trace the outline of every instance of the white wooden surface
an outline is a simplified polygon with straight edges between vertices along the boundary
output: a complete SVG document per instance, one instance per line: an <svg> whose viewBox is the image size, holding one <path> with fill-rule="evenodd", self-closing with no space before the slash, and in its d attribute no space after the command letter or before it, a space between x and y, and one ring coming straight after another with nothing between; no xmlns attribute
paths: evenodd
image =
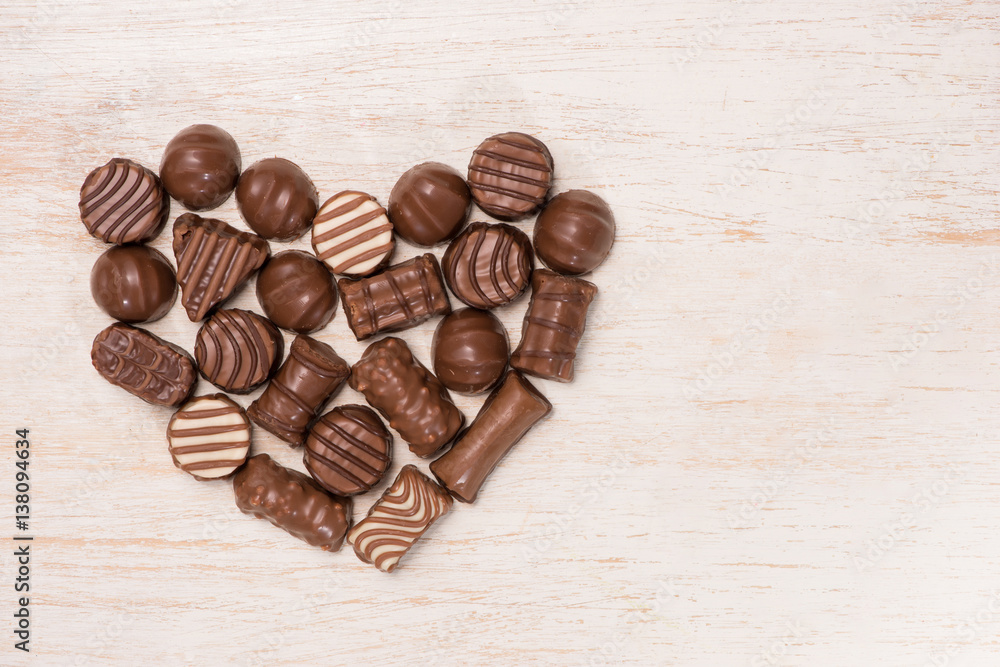
<svg viewBox="0 0 1000 667"><path fill-rule="evenodd" d="M692 665L1000 665L1000 417L1000 259L998 145L1000 54L996 3L905 0L736 2L331 2L176 2L151 11L136 2L0 2L0 279L2 286L2 542L13 536L13 430L31 428L33 492L32 656L37 664ZM549 144L557 165L556 189L591 188L611 202L620 228L612 256L592 277L601 288L572 385L540 384L556 409L498 468L474 506L458 506L389 577L358 561L350 550L327 555L235 510L228 484L198 484L172 467L162 436L170 410L152 409L103 381L89 366L91 337L109 322L89 296L88 273L102 246L87 236L75 213L79 186L88 170L119 154L155 167L170 136L193 122L216 122L238 138L245 166L264 156L285 156L305 167L325 197L347 187L369 191L384 202L398 174L419 161L436 158L463 170L477 142L496 131L526 130ZM13 548L0 547L0 664L28 663L12 646ZM151 330L191 349L196 329L177 307ZM321 336L352 362L361 355L340 314ZM255 448L301 469L300 456L259 431ZM433 323L404 335L426 361ZM500 315L516 342L525 300ZM217 215L242 226L232 200ZM398 446L394 470L415 459ZM250 288L235 305L257 307ZM479 400L459 401L471 418ZM154 244L171 255L167 233Z"/></svg>

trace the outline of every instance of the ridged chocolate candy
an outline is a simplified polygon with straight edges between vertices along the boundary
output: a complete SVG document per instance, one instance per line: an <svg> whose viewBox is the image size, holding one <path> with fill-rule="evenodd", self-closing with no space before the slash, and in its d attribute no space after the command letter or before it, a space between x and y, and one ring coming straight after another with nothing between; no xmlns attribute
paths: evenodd
<svg viewBox="0 0 1000 667"><path fill-rule="evenodd" d="M170 310L176 297L177 285L174 270L165 256L157 250L145 245L111 246L95 263L91 272L90 284L92 295L99 307L112 317L127 323L141 323L154 321L163 317Z"/></svg>
<svg viewBox="0 0 1000 667"><path fill-rule="evenodd" d="M152 404L174 407L184 402L191 394L197 381L197 374L194 361L188 353L179 347L146 331L117 321L103 330L95 337L91 352L92 362L96 370L109 382Z"/></svg>
<svg viewBox="0 0 1000 667"><path fill-rule="evenodd" d="M238 394L248 393L268 380L280 364L283 350L283 339L277 327L268 320L252 312L239 309L226 309L217 312L203 324L196 337L195 355L201 374L210 382L225 391Z"/></svg>
<svg viewBox="0 0 1000 667"><path fill-rule="evenodd" d="M551 186L553 169L553 160L546 146L534 137L519 132L508 132L491 137L483 142L475 151L469 165L468 182L474 200L483 211L499 220L516 221L528 217L542 205Z"/></svg>
<svg viewBox="0 0 1000 667"><path fill-rule="evenodd" d="M229 196L236 186L242 164L239 148L231 135L217 126L205 124L196 124L183 129L167 144L160 166L160 177L167 192L189 210L208 210L221 205Z"/></svg>
<svg viewBox="0 0 1000 667"><path fill-rule="evenodd" d="M223 394L196 397L184 405L171 417L167 432L168 447L175 465L199 480L221 479L228 476L244 464L250 447L251 427L246 415L240 406Z"/></svg>
<svg viewBox="0 0 1000 667"><path fill-rule="evenodd" d="M397 234L402 238L415 245L429 247L447 241L458 233L467 220L471 201L469 187L457 170L438 162L427 162L413 167L402 175L392 189L388 202L388 214Z"/></svg>
<svg viewBox="0 0 1000 667"><path fill-rule="evenodd" d="M240 213L250 228L266 239L290 241L300 237L311 225L318 209L318 194L313 183L301 168L291 161L281 158L267 158L252 165L241 175L235 192Z"/></svg>
<svg viewBox="0 0 1000 667"><path fill-rule="evenodd" d="M450 390L465 394L476 394L486 391L499 380L507 366L510 351L506 330L500 321L490 312L467 307L453 312L442 319L436 328L431 347L434 371L439 380Z"/></svg>
<svg viewBox="0 0 1000 667"><path fill-rule="evenodd" d="M118 244L145 242L157 236L166 222L169 212L169 200L159 178L150 170L128 159L114 158L103 166L96 169L89 174L81 187L79 208L82 221L92 235L106 242Z"/></svg>
<svg viewBox="0 0 1000 667"><path fill-rule="evenodd" d="M269 246L265 240L256 235L243 232L217 219L209 219L189 213L179 216L173 225L173 250L177 263L177 279L182 289L182 302L190 320L196 322L205 318L212 310L228 300L265 261L269 254Z"/></svg>
<svg viewBox="0 0 1000 667"><path fill-rule="evenodd" d="M473 308L488 309L507 304L519 297L527 288L534 265L534 259L530 241L525 233L509 224L471 223L449 246L443 258L442 267L444 275L450 289L462 301Z"/></svg>
<svg viewBox="0 0 1000 667"><path fill-rule="evenodd" d="M306 450L304 454L304 465L317 482L332 493L343 496L349 496L366 492L381 480L390 465L392 437L374 411L367 407L358 405L344 405L335 408L321 417L312 427L306 440Z"/></svg>
<svg viewBox="0 0 1000 667"><path fill-rule="evenodd" d="M272 257L259 272L256 282L257 299L267 317L279 327L303 334L313 333L325 327L335 315L338 295L334 276L324 264L308 253L298 250L287 250Z"/></svg>
<svg viewBox="0 0 1000 667"><path fill-rule="evenodd" d="M392 225L385 211L371 195L355 191L344 191L330 198L322 205L313 221L312 246L316 254L334 273L354 277L369 275L387 264L392 254L395 244Z"/></svg>
<svg viewBox="0 0 1000 667"><path fill-rule="evenodd" d="M565 275L580 275L588 273L597 268L609 254L615 238L615 219L609 207L598 195L582 190L571 190L555 196L547 203L535 222L534 233L534 246L539 258L552 270Z"/></svg>

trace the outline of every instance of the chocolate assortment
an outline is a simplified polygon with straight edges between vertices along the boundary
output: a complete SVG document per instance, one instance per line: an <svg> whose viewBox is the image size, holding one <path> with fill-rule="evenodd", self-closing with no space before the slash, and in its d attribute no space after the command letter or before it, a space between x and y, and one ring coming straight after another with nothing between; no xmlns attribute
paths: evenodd
<svg viewBox="0 0 1000 667"><path fill-rule="evenodd" d="M534 265L534 260L530 241L525 233L508 224L490 224L478 222L470 224L449 246L443 257L443 272L450 290L464 303L475 308L488 309L508 304L518 298L527 288Z"/></svg>
<svg viewBox="0 0 1000 667"><path fill-rule="evenodd" d="M177 283L173 267L162 253L145 245L111 246L100 256L92 268L90 280L91 293L98 306L112 317L126 323L146 323L162 318L170 309L176 297Z"/></svg>
<svg viewBox="0 0 1000 667"><path fill-rule="evenodd" d="M265 452L249 459L233 478L233 485L237 507L245 513L267 521L311 545L335 552L340 549L351 521L352 504L351 499L331 496L306 475L278 464Z"/></svg>
<svg viewBox="0 0 1000 667"><path fill-rule="evenodd" d="M98 258L90 275L93 300L115 320L94 338L90 358L99 375L147 403L176 409L166 425L167 450L175 466L207 485L231 477L237 507L314 546L337 552L347 538L359 559L391 573L429 527L453 508L453 499L473 504L493 470L553 407L525 375L567 383L573 379L577 353L597 286L580 278L605 262L615 240L615 218L605 201L589 191L569 190L547 200L553 181L553 159L546 145L528 134L507 131L484 140L470 157L467 180L453 167L437 162L420 163L401 174L382 207L373 195L341 186L321 204L316 186L295 162L277 157L260 160L243 172L240 150L231 134L204 123L185 128L166 145L158 174L127 158L114 158L83 176L78 213L89 234L113 246ZM401 338L390 336L373 341L353 366L329 345L349 329L358 341L416 327L440 315L431 342L432 373ZM184 212L172 225L172 247L177 266L145 243L157 238L168 217L171 196L193 212L218 207L235 191L237 211L251 232L221 220ZM193 353L131 324L164 318L176 299L177 287L187 319L198 324ZM268 432L301 452L305 475L255 451ZM507 331L494 312L520 298L531 287L518 345L511 355ZM428 459L436 481L405 461L388 488L396 433L415 456ZM256 297L264 315L225 306L256 273ZM449 391L472 395L490 392L469 426ZM378 487L386 489L352 530L352 500ZM421 253L390 265L399 239L426 249L448 243L447 250ZM475 203L483 213L506 222L519 222L538 212L532 239L520 225L469 220ZM231 395L264 390L239 402L223 393L196 396L199 376ZM328 406L346 383L369 403ZM267 239L298 245L272 257ZM338 298L348 326L332 333ZM295 334L284 360L285 339L279 327ZM448 290L467 307L453 313ZM311 229L311 250L301 236ZM548 268L535 268L535 254Z"/></svg>
<svg viewBox="0 0 1000 667"><path fill-rule="evenodd" d="M91 235L108 243L120 244L145 242L157 236L168 218L170 201L157 175L136 162L120 158L115 158L90 173L81 187L79 207L81 219Z"/></svg>
<svg viewBox="0 0 1000 667"><path fill-rule="evenodd" d="M355 281L343 278L337 283L348 324L358 341L363 340L380 333L393 332L416 326L434 316L449 313L451 308L437 258L431 254L425 254L395 265L375 275Z"/></svg>
<svg viewBox="0 0 1000 667"><path fill-rule="evenodd" d="M328 345L305 335L299 335L293 341L287 358L259 398L250 405L247 412L253 422L295 447L302 445L309 425L316 417L331 397L339 390L350 374L350 366Z"/></svg>

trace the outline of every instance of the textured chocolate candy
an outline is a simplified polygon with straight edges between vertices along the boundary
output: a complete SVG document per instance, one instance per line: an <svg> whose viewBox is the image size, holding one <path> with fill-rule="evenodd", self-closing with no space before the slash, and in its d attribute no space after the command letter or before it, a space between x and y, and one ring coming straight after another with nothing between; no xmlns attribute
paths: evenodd
<svg viewBox="0 0 1000 667"><path fill-rule="evenodd" d="M246 465L232 478L237 507L245 513L266 520L297 538L328 551L339 551L351 522L352 504L351 499L330 496L307 475L280 465L267 454L259 454L249 459Z"/></svg>
<svg viewBox="0 0 1000 667"><path fill-rule="evenodd" d="M338 285L345 315L352 331L359 341L380 333L396 331L416 326L434 316L451 312L451 307L445 289L440 267L435 255L426 254L390 267L378 274L358 280L339 279Z"/></svg>
<svg viewBox="0 0 1000 667"><path fill-rule="evenodd" d="M225 391L238 394L248 393L268 380L280 364L283 350L283 339L278 329L268 320L252 312L239 309L219 310L201 326L196 338L195 355L201 374L210 382Z"/></svg>
<svg viewBox="0 0 1000 667"><path fill-rule="evenodd" d="M432 472L457 499L468 503L474 502L482 485L502 458L510 451L532 426L551 411L552 406L546 398L517 371L510 371L503 382L487 399L472 423L450 450L430 465Z"/></svg>
<svg viewBox="0 0 1000 667"><path fill-rule="evenodd" d="M170 202L159 179L152 171L133 161L121 158L115 158L88 174L81 188L79 207L82 222L93 236L106 242L120 244L145 242L158 235L167 220Z"/></svg>
<svg viewBox="0 0 1000 667"><path fill-rule="evenodd" d="M408 444L412 452L421 457L430 457L452 441L464 423L464 416L453 402L446 388L412 354L405 341L394 337L387 337L370 345L360 360L353 367L349 385L364 395L369 404L381 413Z"/></svg>
<svg viewBox="0 0 1000 667"><path fill-rule="evenodd" d="M227 477L245 463L251 440L251 427L244 410L224 394L213 394L194 398L181 407L172 417L168 425L167 434L168 448L176 467L203 481Z"/></svg>
<svg viewBox="0 0 1000 667"><path fill-rule="evenodd" d="M411 168L401 176L391 191L388 203L388 215L398 235L412 244L427 247L442 243L454 237L466 222L471 204L471 194L468 186L457 170L438 162L427 162Z"/></svg>
<svg viewBox="0 0 1000 667"><path fill-rule="evenodd" d="M299 237L311 226L318 209L318 194L313 183L297 164L282 158L268 158L254 163L241 175L236 190L236 197L241 215L250 228L265 238L289 242Z"/></svg>
<svg viewBox="0 0 1000 667"><path fill-rule="evenodd" d="M443 258L442 269L449 288L462 301L473 308L488 309L507 304L519 297L527 288L534 265L534 259L530 241L525 233L510 225L478 222L470 224L449 246Z"/></svg>
<svg viewBox="0 0 1000 667"><path fill-rule="evenodd" d="M309 425L323 408L326 403L340 388L350 374L350 366L328 345L304 335L299 335L293 341L287 358L259 398L250 405L247 413L254 422L295 447L302 445Z"/></svg>
<svg viewBox="0 0 1000 667"><path fill-rule="evenodd" d="M338 295L334 277L324 264L308 253L298 250L289 250L277 254L266 263L257 276L256 287L257 298L265 314L279 327L304 334L312 333L325 327L335 315Z"/></svg>
<svg viewBox="0 0 1000 667"><path fill-rule="evenodd" d="M385 572L390 573L396 569L400 560L435 522L449 512L454 502L446 491L412 465L406 465L391 486L373 506L366 517L350 530L348 538L359 558Z"/></svg>
<svg viewBox="0 0 1000 667"><path fill-rule="evenodd" d="M125 324L116 322L103 330L95 337L91 353L93 366L109 382L152 404L175 407L185 401L191 394L197 381L197 376L194 361L188 353L179 347L147 331Z"/></svg>
<svg viewBox="0 0 1000 667"><path fill-rule="evenodd" d="M589 306L598 291L595 285L582 279L562 276L546 269L538 269L532 275L532 296L523 321L521 341L511 357L511 366L527 374L546 379L568 382L573 379L576 351L585 329L586 317Z"/></svg>
<svg viewBox="0 0 1000 667"><path fill-rule="evenodd" d="M369 194L353 191L344 191L328 199L320 208L313 222L312 246L316 254L334 273L355 277L367 276L385 266L389 261L395 246L393 227L382 207Z"/></svg>
<svg viewBox="0 0 1000 667"><path fill-rule="evenodd" d="M217 219L206 219L194 214L189 213L179 216L173 227L173 248L178 268L177 275L182 291L182 302L190 320L196 322L202 320L214 309L233 296L236 291L268 258L269 248L265 240L256 235L240 231Z"/></svg>
<svg viewBox="0 0 1000 667"><path fill-rule="evenodd" d="M236 186L242 164L239 148L230 134L215 125L197 124L183 129L167 144L160 166L160 177L167 192L189 210L208 210L221 205L229 196Z"/></svg>
<svg viewBox="0 0 1000 667"><path fill-rule="evenodd" d="M582 275L590 272L604 262L614 242L616 227L614 217L609 207L598 195L582 190L571 190L555 196L547 203L535 222L534 233L534 245L539 258L552 270L565 275Z"/></svg>
<svg viewBox="0 0 1000 667"><path fill-rule="evenodd" d="M366 492L381 480L391 463L392 436L374 411L367 407L358 405L346 405L337 407L320 418L312 427L307 438L304 456L304 465L316 481L329 491L337 495L348 496Z"/></svg>
<svg viewBox="0 0 1000 667"><path fill-rule="evenodd" d="M498 381L506 368L509 356L509 345L506 329L491 312L467 308L463 308L444 317L435 331L431 345L434 371L439 380L450 390L465 394L476 394L486 391Z"/></svg>
<svg viewBox="0 0 1000 667"><path fill-rule="evenodd" d="M519 132L508 132L491 137L483 142L475 151L469 165L468 180L473 199L484 212L500 220L515 221L526 218L538 209L544 201L552 182L553 160L546 146L534 137Z"/></svg>
<svg viewBox="0 0 1000 667"><path fill-rule="evenodd" d="M112 246L99 257L92 269L90 281L91 292L96 303L110 316L127 323L151 322L161 318L169 311L176 297L177 283L173 267L159 251L144 245Z"/></svg>

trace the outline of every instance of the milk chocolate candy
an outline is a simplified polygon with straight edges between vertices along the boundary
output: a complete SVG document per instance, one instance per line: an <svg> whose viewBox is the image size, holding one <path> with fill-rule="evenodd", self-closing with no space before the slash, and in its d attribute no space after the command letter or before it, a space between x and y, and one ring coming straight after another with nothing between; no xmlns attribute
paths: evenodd
<svg viewBox="0 0 1000 667"><path fill-rule="evenodd" d="M245 513L266 520L297 538L328 551L337 552L342 545L351 520L352 500L329 495L307 475L280 465L267 454L259 454L249 459L246 465L232 478L237 507Z"/></svg>
<svg viewBox="0 0 1000 667"><path fill-rule="evenodd" d="M346 405L337 407L321 417L312 427L307 438L303 464L318 483L332 493L343 496L350 496L368 491L382 479L391 462L392 436L374 411L367 407L358 405Z"/></svg>
<svg viewBox="0 0 1000 667"><path fill-rule="evenodd" d="M411 168L401 176L391 191L388 203L388 214L398 236L415 245L428 247L442 243L454 237L466 222L471 204L471 195L467 184L458 171L449 166L436 162L426 162Z"/></svg>
<svg viewBox="0 0 1000 667"><path fill-rule="evenodd" d="M194 214L189 213L179 216L173 227L173 250L177 263L177 278L182 290L182 302L190 320L194 322L202 320L214 309L233 296L236 291L265 261L269 254L269 246L265 240L256 235L240 231L219 220L203 218Z"/></svg>
<svg viewBox="0 0 1000 667"><path fill-rule="evenodd" d="M114 158L103 166L96 169L89 174L81 187L79 207L81 219L89 232L95 237L109 243L121 244L145 242L157 236L168 218L170 201L159 179L152 171L133 161L121 158Z"/></svg>
<svg viewBox="0 0 1000 667"><path fill-rule="evenodd" d="M250 405L247 412L253 422L295 447L302 445L309 425L316 417L330 398L337 392L350 374L350 366L328 345L304 335L299 335L293 341L287 358L259 398Z"/></svg>
<svg viewBox="0 0 1000 667"><path fill-rule="evenodd" d="M300 237L311 225L318 209L318 194L313 183L300 167L291 161L281 158L267 158L254 163L240 176L236 191L236 197L240 213L250 228L264 238L282 241L290 241Z"/></svg>
<svg viewBox="0 0 1000 667"><path fill-rule="evenodd" d="M432 340L432 360L435 374L449 390L465 394L476 394L484 392L493 386L501 377L507 366L509 355L509 345L506 330L500 321L490 312L464 307L444 317L439 323Z"/></svg>
<svg viewBox="0 0 1000 667"><path fill-rule="evenodd" d="M534 259L530 241L525 233L508 224L491 224L478 222L470 224L449 246L443 258L442 269L450 290L462 301L473 308L488 309L507 304L518 298L527 288L534 265Z"/></svg>
<svg viewBox="0 0 1000 667"><path fill-rule="evenodd" d="M251 439L251 428L244 409L223 394L196 397L184 405L172 416L168 426L167 437L170 453L176 466L201 481L224 478L230 475L246 461Z"/></svg>
<svg viewBox="0 0 1000 667"><path fill-rule="evenodd" d="M152 404L174 407L184 402L191 394L197 381L197 376L194 361L188 353L179 347L147 331L125 324L116 322L103 330L94 339L91 355L94 368L109 382Z"/></svg>
<svg viewBox="0 0 1000 667"><path fill-rule="evenodd" d="M357 278L368 275L384 267L389 261L395 246L393 227L384 210L374 198L367 194L354 191L344 191L332 197L323 204L313 221L312 246L317 256L335 273Z"/></svg>
<svg viewBox="0 0 1000 667"><path fill-rule="evenodd" d="M430 465L431 471L456 498L467 503L474 502L482 485L502 458L511 450L530 428L551 411L551 403L517 371L510 371L503 382L487 399L473 422L449 451Z"/></svg>
<svg viewBox="0 0 1000 667"><path fill-rule="evenodd" d="M532 295L523 323L521 340L510 361L512 367L533 376L567 383L573 379L576 351L585 329L586 317L589 306L598 291L595 285L582 279L562 276L546 269L539 269L534 272L532 278Z"/></svg>
<svg viewBox="0 0 1000 667"><path fill-rule="evenodd" d="M508 132L491 137L483 142L475 151L469 165L468 180L473 199L484 212L500 220L515 221L526 218L538 209L544 201L552 182L553 160L546 146L534 137L519 132Z"/></svg>
<svg viewBox="0 0 1000 667"><path fill-rule="evenodd" d="M412 465L407 465L400 472L393 484L373 506L366 517L351 529L347 538L353 546L356 554L362 561L375 565L381 571L391 573L396 569L401 559L435 522L450 511L453 501L447 492Z"/></svg>
<svg viewBox="0 0 1000 667"><path fill-rule="evenodd" d="M177 285L174 270L165 256L153 248L143 245L111 246L95 263L91 273L91 291L96 303L109 315L124 322L134 324L154 321L165 316L172 306L176 297Z"/></svg>
<svg viewBox="0 0 1000 667"><path fill-rule="evenodd" d="M222 204L236 187L242 164L239 148L232 136L220 128L212 125L198 124L183 129L167 144L160 166L160 177L167 192L190 210L205 210L214 208Z"/></svg>
<svg viewBox="0 0 1000 667"><path fill-rule="evenodd" d="M369 404L381 413L408 444L412 452L421 457L429 457L451 442L464 423L464 416L453 402L446 388L412 354L405 341L394 337L387 337L370 345L360 360L354 365L350 379L350 386L364 395Z"/></svg>
<svg viewBox="0 0 1000 667"><path fill-rule="evenodd" d="M316 332L326 326L335 315L338 295L334 277L324 264L308 253L298 250L287 250L272 257L257 274L256 288L258 301L266 316L279 327L304 334Z"/></svg>
<svg viewBox="0 0 1000 667"><path fill-rule="evenodd" d="M434 316L449 313L451 309L438 262L434 255L426 254L395 265L378 274L355 281L341 278L338 284L344 311L351 329L359 341L380 333L397 331L416 326Z"/></svg>
<svg viewBox="0 0 1000 667"><path fill-rule="evenodd" d="M593 271L604 261L611 249L615 236L615 220L610 208L598 195L582 190L571 190L555 196L546 204L536 221L534 229L534 245L539 258L552 270L565 275L581 275Z"/></svg>
<svg viewBox="0 0 1000 667"><path fill-rule="evenodd" d="M201 375L222 390L238 394L248 393L268 380L274 373L280 363L283 350L283 339L278 329L268 320L252 312L239 309L219 310L203 324L196 337L195 355Z"/></svg>

